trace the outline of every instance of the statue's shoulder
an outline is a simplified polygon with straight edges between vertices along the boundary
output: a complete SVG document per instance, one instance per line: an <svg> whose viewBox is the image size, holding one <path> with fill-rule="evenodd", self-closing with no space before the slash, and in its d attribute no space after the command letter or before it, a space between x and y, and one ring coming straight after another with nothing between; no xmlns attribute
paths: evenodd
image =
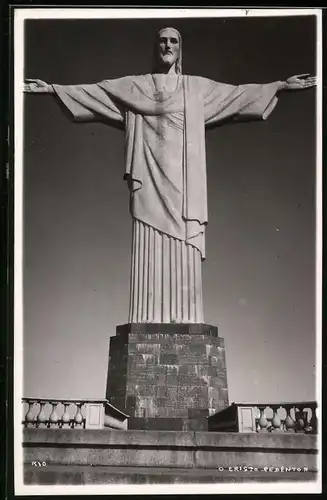
<svg viewBox="0 0 327 500"><path fill-rule="evenodd" d="M147 74L143 74L135 75L132 76L133 82L142 87L151 85L153 81L152 74L148 73Z"/></svg>
<svg viewBox="0 0 327 500"><path fill-rule="evenodd" d="M193 91L197 91L202 93L204 92L205 93L210 86L215 83L211 80L205 77L194 75L184 74L183 76L187 83L189 87L191 87Z"/></svg>
<svg viewBox="0 0 327 500"><path fill-rule="evenodd" d="M214 85L218 83L217 82L209 78L200 76L193 77L196 78L198 85L202 86L203 87L207 87L214 84Z"/></svg>
<svg viewBox="0 0 327 500"><path fill-rule="evenodd" d="M115 78L106 79L100 82L101 85L103 86L122 85L128 85L132 84L135 78L137 78L137 76L131 75L130 76L126 76Z"/></svg>
<svg viewBox="0 0 327 500"><path fill-rule="evenodd" d="M192 76L193 81L197 83L192 85L200 91L204 97L213 92L224 92L230 90L236 86L223 82L214 80L210 78L199 76Z"/></svg>
<svg viewBox="0 0 327 500"><path fill-rule="evenodd" d="M135 86L145 90L149 85L151 81L151 75L131 75L122 77L119 78L103 80L104 81L100 82L100 86L110 92L131 92Z"/></svg>

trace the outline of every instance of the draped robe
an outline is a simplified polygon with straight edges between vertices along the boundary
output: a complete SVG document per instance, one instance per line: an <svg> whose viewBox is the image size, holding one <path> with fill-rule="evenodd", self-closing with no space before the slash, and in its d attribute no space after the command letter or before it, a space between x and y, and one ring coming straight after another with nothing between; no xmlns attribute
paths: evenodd
<svg viewBox="0 0 327 500"><path fill-rule="evenodd" d="M205 149L205 126L212 126L228 121L266 119L276 105L279 82L233 86L197 76L179 75L176 90L172 92L163 91L160 85L161 75L146 74L126 77L85 85L52 85L57 95L76 121L102 121L125 129L125 175L131 194L130 209L133 221L132 263L129 322L162 322L203 323L201 262L205 257L205 228L208 223Z"/></svg>

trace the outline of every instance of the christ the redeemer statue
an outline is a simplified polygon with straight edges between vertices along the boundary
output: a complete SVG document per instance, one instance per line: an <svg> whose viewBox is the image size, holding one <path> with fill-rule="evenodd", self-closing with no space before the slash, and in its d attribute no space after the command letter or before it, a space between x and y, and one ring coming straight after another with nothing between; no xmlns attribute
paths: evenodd
<svg viewBox="0 0 327 500"><path fill-rule="evenodd" d="M294 76L286 80L263 84L231 85L217 82L201 77L182 74L182 41L180 33L172 28L165 28L159 31L156 44L155 66L152 73L102 81L96 84L76 85L51 85L39 80L27 80L24 88L25 92L52 93L65 105L77 122L99 121L125 128L126 145L125 158L125 174L131 197L130 209L133 220L132 260L129 323L203 323L201 262L205 257L205 229L208 221L205 150L205 127L232 121L266 119L275 107L278 93L283 90L305 89L316 85L316 78L307 74Z"/></svg>

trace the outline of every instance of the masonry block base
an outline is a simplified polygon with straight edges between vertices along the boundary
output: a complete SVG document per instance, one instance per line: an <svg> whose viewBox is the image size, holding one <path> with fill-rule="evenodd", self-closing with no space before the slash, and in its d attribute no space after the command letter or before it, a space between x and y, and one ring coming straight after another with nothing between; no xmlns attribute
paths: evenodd
<svg viewBox="0 0 327 500"><path fill-rule="evenodd" d="M218 336L217 327L204 324L148 324L129 324L117 326L117 336L110 338L110 347L107 389L107 397L113 405L131 415L128 428L135 429L162 430L207 430L207 416L228 407L228 396L224 340Z"/></svg>

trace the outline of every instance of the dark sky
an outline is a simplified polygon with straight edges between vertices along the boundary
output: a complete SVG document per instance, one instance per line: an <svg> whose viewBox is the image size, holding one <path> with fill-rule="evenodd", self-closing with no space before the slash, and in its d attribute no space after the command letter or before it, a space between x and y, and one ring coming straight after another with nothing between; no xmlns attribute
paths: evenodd
<svg viewBox="0 0 327 500"><path fill-rule="evenodd" d="M203 265L204 311L205 321L218 326L220 335L225 338L230 401L295 401L315 398L315 157L315 89L281 94L276 108L267 121L224 126L208 131L206 141L207 155L209 219L206 242L207 258ZM74 124L67 119L53 96L27 95L25 99L24 134L24 396L104 398L108 357L109 336L115 334L115 325L127 322L131 239L131 221L128 209L128 192L124 182L124 132L99 124ZM25 25L25 78L41 78L49 83L69 84L86 83L150 72L155 31L167 25L180 29L183 39L183 72L233 84L271 82L306 72L315 74L315 17L297 17L161 20L28 20Z"/></svg>

